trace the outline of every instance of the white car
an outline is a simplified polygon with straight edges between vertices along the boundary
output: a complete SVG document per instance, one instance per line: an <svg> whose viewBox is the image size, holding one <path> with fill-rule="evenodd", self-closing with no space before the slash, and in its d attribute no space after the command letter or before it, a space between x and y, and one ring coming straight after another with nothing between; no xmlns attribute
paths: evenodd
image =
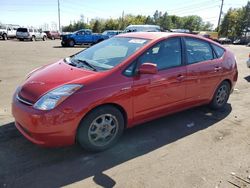
<svg viewBox="0 0 250 188"><path fill-rule="evenodd" d="M247 63L247 67L250 68L250 54L249 52L249 57Z"/></svg>
<svg viewBox="0 0 250 188"><path fill-rule="evenodd" d="M44 42L47 38L47 37L46 33L45 33L38 29L30 28L18 28L16 34L16 38L20 40L21 41L25 40L26 39L33 41L37 40L38 39L42 39Z"/></svg>

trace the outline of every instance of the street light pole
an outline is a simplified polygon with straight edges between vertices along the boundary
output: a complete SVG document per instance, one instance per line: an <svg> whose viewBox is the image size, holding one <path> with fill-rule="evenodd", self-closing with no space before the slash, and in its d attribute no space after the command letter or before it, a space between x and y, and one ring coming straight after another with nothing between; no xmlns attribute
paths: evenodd
<svg viewBox="0 0 250 188"><path fill-rule="evenodd" d="M58 17L59 27L59 31L61 31L60 17L60 1L58 0Z"/></svg>

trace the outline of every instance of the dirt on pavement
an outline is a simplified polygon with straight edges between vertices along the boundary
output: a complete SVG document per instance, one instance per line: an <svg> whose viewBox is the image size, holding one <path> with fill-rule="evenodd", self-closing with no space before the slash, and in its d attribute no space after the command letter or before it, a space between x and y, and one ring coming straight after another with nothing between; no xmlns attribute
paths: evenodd
<svg viewBox="0 0 250 188"><path fill-rule="evenodd" d="M26 75L33 69L46 64L54 62L62 58L73 54L83 49L82 47L68 48L61 48L59 40L53 41L21 42L14 40L0 42L0 174L0 187L57 187L61 186L78 187L133 187L137 188L144 187L175 187L179 188L194 187L221 187L225 188L236 187L250 187L250 179L246 178L250 175L250 122L249 118L250 112L250 70L245 66L250 47L240 46L227 46L237 57L239 77L236 88L224 110L214 111L206 107L199 107L155 120L127 130L118 144L109 150L101 153L88 153L76 145L64 148L41 148L27 141L15 128L11 114L11 98L16 87L24 80Z"/></svg>

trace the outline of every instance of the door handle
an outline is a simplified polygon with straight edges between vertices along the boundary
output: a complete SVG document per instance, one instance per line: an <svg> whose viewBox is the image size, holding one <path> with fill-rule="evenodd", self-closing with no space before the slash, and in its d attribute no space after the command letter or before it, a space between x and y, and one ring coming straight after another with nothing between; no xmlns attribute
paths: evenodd
<svg viewBox="0 0 250 188"><path fill-rule="evenodd" d="M222 67L215 67L214 70L216 72L220 71L221 69L222 71Z"/></svg>
<svg viewBox="0 0 250 188"><path fill-rule="evenodd" d="M179 81L182 81L183 80L185 76L180 74L181 75L178 75L176 79Z"/></svg>

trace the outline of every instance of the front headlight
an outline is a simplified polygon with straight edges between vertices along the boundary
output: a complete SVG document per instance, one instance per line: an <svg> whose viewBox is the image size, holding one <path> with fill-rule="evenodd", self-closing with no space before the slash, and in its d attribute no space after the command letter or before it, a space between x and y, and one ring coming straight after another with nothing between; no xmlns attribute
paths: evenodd
<svg viewBox="0 0 250 188"><path fill-rule="evenodd" d="M49 110L53 109L67 98L83 86L79 84L67 84L53 90L44 95L35 103L33 107L36 109L43 110Z"/></svg>

